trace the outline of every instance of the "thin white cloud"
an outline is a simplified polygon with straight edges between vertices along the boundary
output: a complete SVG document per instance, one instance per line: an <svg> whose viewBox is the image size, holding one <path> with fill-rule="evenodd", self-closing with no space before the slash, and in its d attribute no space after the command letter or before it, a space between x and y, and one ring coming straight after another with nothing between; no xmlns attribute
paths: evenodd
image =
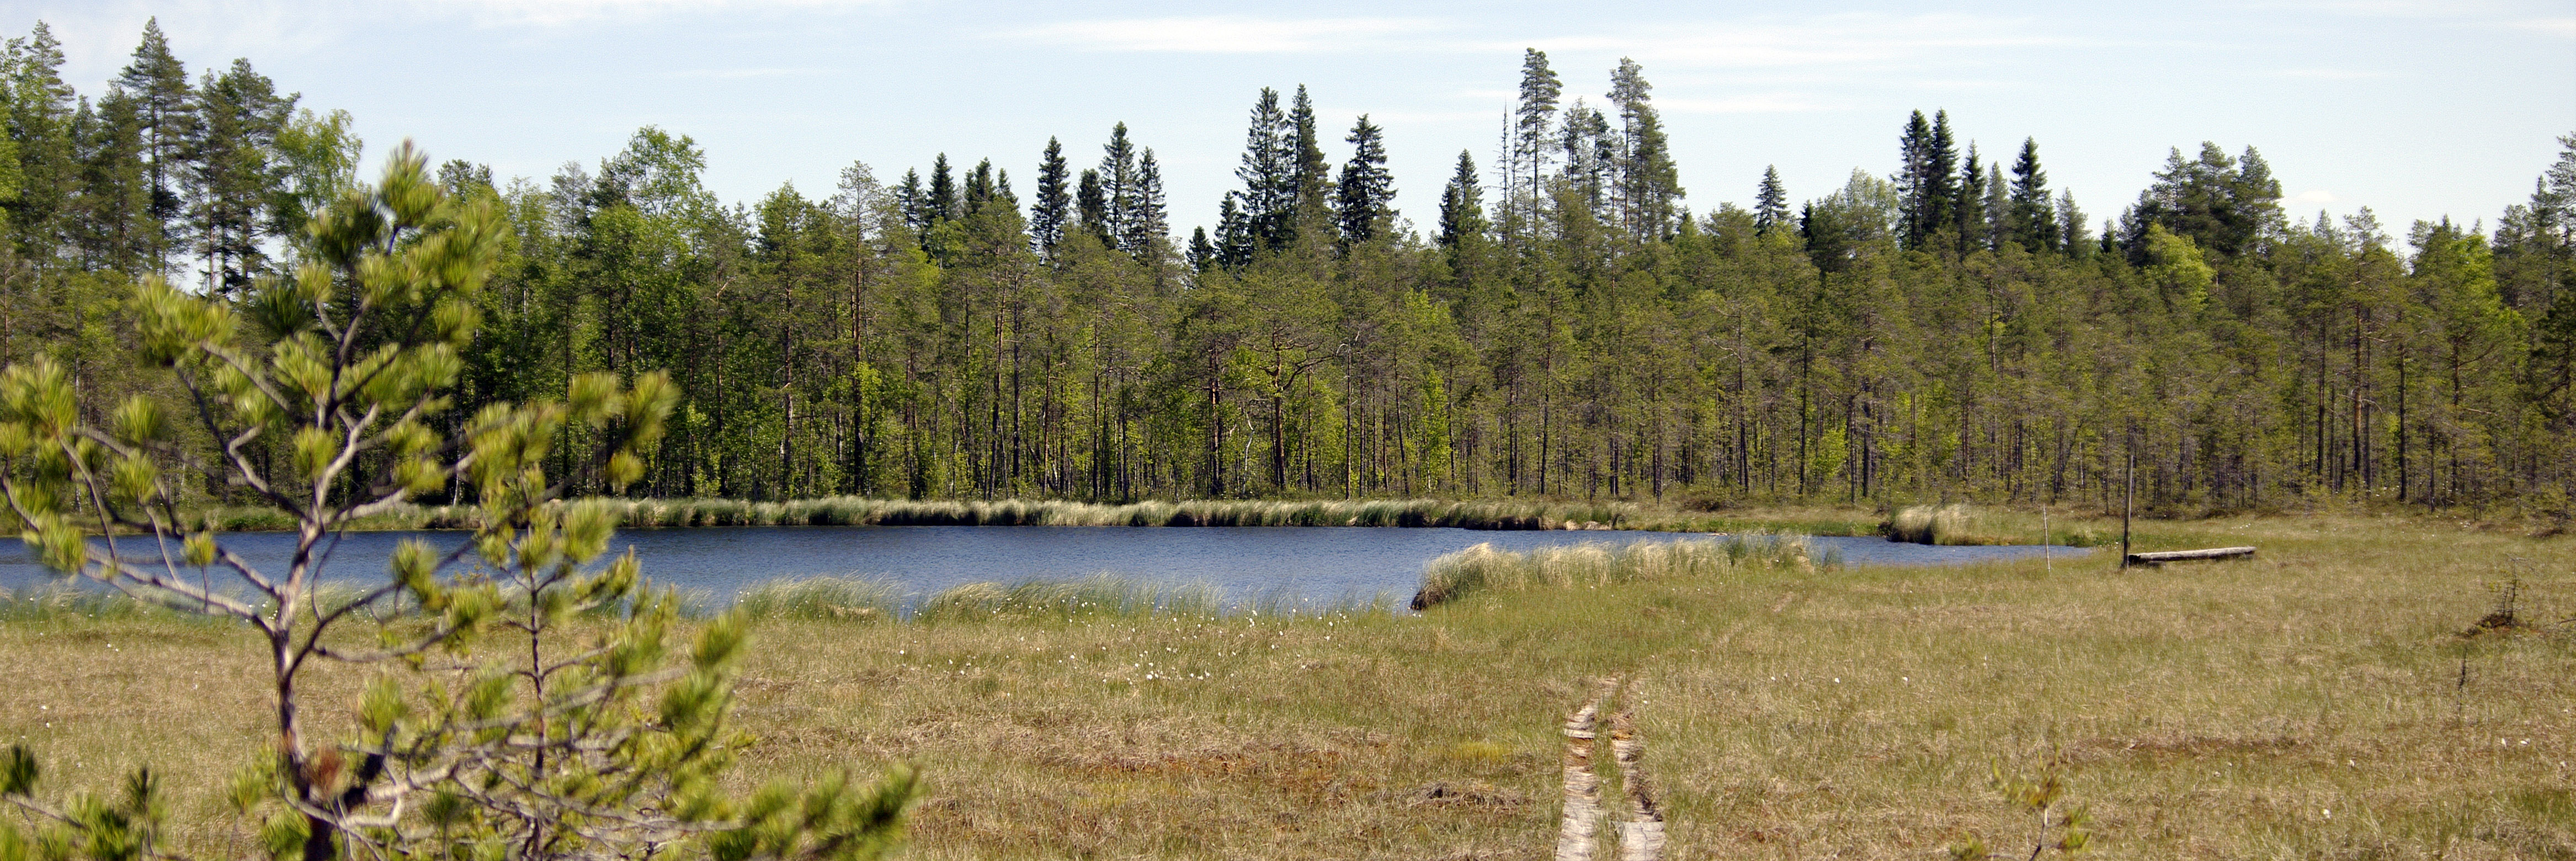
<svg viewBox="0 0 2576 861"><path fill-rule="evenodd" d="M485 26L533 25L551 26L598 21L621 21L669 14L768 9L805 10L881 6L885 0L423 0L422 6L428 9L463 12Z"/></svg>
<svg viewBox="0 0 2576 861"><path fill-rule="evenodd" d="M2331 68L2300 68L2279 70L2273 74L2283 77L2323 80L2366 80L2392 77L2389 73L2375 71Z"/></svg>
<svg viewBox="0 0 2576 861"><path fill-rule="evenodd" d="M2338 202L2340 198L2330 191L2322 189L2311 189L2285 199L2281 202L2286 205L2303 206L2312 205L2321 206Z"/></svg>
<svg viewBox="0 0 2576 861"><path fill-rule="evenodd" d="M2576 17L2532 19L2514 22L2514 28L2535 31L2558 37L2576 38Z"/></svg>
<svg viewBox="0 0 2576 861"><path fill-rule="evenodd" d="M1536 41L1542 49L1616 52L1649 65L1715 68L1795 68L1873 66L1938 55L1956 59L1976 51L2075 46L2083 40L2041 30L2021 19L2000 19L1948 14L1908 16L1849 14L1794 21L1783 20L1675 22L1636 32L1571 36Z"/></svg>
<svg viewBox="0 0 2576 861"><path fill-rule="evenodd" d="M1673 113L1744 114L1759 113L1791 113L1821 111L1831 108L1800 95L1783 93L1770 93L1711 98L1659 98L1654 101L1659 109Z"/></svg>
<svg viewBox="0 0 2576 861"><path fill-rule="evenodd" d="M1308 53L1352 50L1384 46L1392 38L1430 33L1444 26L1434 18L1394 18L1270 19L1238 16L1069 21L1021 30L1005 35L1022 40L1104 51L1196 53Z"/></svg>

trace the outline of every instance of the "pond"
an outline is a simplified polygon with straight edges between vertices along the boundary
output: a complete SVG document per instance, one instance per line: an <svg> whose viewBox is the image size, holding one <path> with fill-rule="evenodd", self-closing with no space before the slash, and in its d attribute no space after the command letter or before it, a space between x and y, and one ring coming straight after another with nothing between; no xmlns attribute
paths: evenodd
<svg viewBox="0 0 2576 861"><path fill-rule="evenodd" d="M1507 550L1596 542L1615 543L1700 537L1695 534L1636 531L1475 531L1453 528L1265 528L971 527L732 527L620 531L611 547L636 549L646 578L722 602L745 587L780 578L847 576L891 582L899 593L916 598L967 583L1073 579L1106 572L1155 583L1202 583L1216 586L1229 601L1269 597L1317 603L1384 595L1399 606L1414 593L1425 565L1438 556L1486 542ZM1890 542L1876 537L1812 537L1820 556L1832 552L1851 565L1928 565L2038 556L2042 547L1940 547ZM347 534L325 567L327 580L379 578L396 543L415 536L447 549L467 539L463 532L371 532ZM232 533L225 543L264 570L281 570L294 539L290 533ZM0 590L40 586L52 579L16 539L0 540ZM2084 548L2057 547L2048 551L2067 559L2090 553Z"/></svg>

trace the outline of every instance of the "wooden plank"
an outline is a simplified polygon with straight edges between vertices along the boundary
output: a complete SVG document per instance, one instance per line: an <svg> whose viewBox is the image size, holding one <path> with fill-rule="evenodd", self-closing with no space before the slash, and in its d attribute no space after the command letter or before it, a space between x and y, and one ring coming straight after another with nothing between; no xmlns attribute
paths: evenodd
<svg viewBox="0 0 2576 861"><path fill-rule="evenodd" d="M2177 551L2133 553L2126 556L2124 560L2130 564L2154 565L2178 561L2215 560L2238 558L2251 558L2258 548L2246 546Z"/></svg>

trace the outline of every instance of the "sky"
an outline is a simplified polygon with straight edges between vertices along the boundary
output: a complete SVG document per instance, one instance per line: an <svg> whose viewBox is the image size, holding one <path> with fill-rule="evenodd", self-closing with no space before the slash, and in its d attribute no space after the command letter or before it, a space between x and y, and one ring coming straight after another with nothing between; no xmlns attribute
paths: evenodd
<svg viewBox="0 0 2576 861"><path fill-rule="evenodd" d="M2519 201L2576 128L2576 0L2290 0L2278 2L1846 4L1409 2L1217 3L966 3L923 0L0 0L0 32L19 37L43 19L66 47L66 78L92 97L129 61L146 20L155 16L193 75L245 58L310 108L350 110L373 159L408 137L440 162L457 157L541 182L572 160L594 168L647 124L690 137L707 151L706 185L724 201L750 203L786 184L823 198L854 160L888 181L944 152L961 167L989 157L1028 199L1041 149L1054 135L1077 165L1093 163L1116 122L1162 161L1175 233L1209 223L1239 161L1248 111L1262 87L1309 87L1336 163L1349 151L1340 140L1361 113L1385 129L1400 211L1424 230L1461 149L1489 169L1526 48L1545 50L1571 97L1599 105L1622 56L1640 62L1665 121L1691 209L1748 204L1765 167L1777 166L1793 200L1824 196L1858 170L1892 173L1909 112L1942 109L1991 162L2035 138L2053 188L2071 189L2096 226L2135 199L2173 149L2258 147L2280 180L2293 218L2371 208L2394 235L2417 218L2488 222Z"/></svg>

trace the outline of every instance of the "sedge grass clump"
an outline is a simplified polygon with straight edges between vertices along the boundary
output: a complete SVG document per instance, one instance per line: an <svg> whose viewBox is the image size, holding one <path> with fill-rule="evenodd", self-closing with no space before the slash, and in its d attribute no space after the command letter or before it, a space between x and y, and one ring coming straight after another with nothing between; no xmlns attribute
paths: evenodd
<svg viewBox="0 0 2576 861"><path fill-rule="evenodd" d="M1482 590L1523 591L1535 589L1609 585L1639 581L1705 578L1745 569L1813 571L1820 566L1808 543L1797 536L1753 535L1693 540L1635 542L1622 546L1596 542L1521 551L1502 551L1486 542L1436 559L1427 566L1422 585L1410 605L1421 611Z"/></svg>
<svg viewBox="0 0 2576 861"><path fill-rule="evenodd" d="M818 577L814 578L772 580L741 591L734 600L733 609L748 619L871 622L888 620L894 617L897 602L894 588L885 582L844 577Z"/></svg>
<svg viewBox="0 0 2576 861"><path fill-rule="evenodd" d="M1218 591L1207 584L1157 584L1105 574L1071 581L1030 581L1013 584L971 583L931 595L914 610L913 621L924 623L1008 620L1132 619L1158 617L1215 618L1224 610Z"/></svg>

